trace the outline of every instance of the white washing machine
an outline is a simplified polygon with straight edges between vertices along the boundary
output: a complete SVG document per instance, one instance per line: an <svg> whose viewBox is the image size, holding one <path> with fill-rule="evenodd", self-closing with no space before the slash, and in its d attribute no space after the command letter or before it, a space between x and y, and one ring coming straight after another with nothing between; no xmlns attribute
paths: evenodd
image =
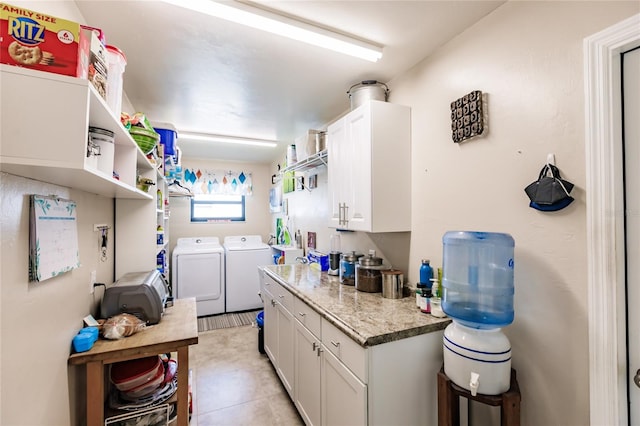
<svg viewBox="0 0 640 426"><path fill-rule="evenodd" d="M202 237L198 238L179 238L172 254L172 285L177 299L195 297L197 308L197 316L206 316L225 312L225 255L224 250L217 237Z"/></svg>
<svg viewBox="0 0 640 426"><path fill-rule="evenodd" d="M260 278L258 267L268 265L272 263L271 247L263 242L259 235L251 235L247 236L231 236L225 237L224 241L226 272L226 312L234 312L261 308L263 305L259 295L260 289Z"/></svg>

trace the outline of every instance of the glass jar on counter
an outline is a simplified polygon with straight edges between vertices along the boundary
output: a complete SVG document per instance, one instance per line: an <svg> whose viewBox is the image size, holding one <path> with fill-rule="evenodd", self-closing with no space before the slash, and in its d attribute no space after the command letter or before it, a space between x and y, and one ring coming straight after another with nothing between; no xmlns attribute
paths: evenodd
<svg viewBox="0 0 640 426"><path fill-rule="evenodd" d="M383 264L383 259L375 256L375 252L371 252L368 256L361 257L356 266L356 280L355 282L356 290L365 292L374 293L382 291L382 271L391 269Z"/></svg>
<svg viewBox="0 0 640 426"><path fill-rule="evenodd" d="M350 253L343 253L340 259L339 278L341 284L354 286L356 278L356 266L358 262L358 259L364 256L363 254L353 251Z"/></svg>

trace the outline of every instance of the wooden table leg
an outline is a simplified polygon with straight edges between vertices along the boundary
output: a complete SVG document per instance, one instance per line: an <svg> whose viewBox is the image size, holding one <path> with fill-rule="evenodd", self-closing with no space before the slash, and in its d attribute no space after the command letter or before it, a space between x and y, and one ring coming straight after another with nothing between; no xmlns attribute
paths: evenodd
<svg viewBox="0 0 640 426"><path fill-rule="evenodd" d="M518 383L516 377L516 373L513 368L511 371L511 382L510 389L502 395L501 414L501 422L502 426L520 426L520 408L521 396Z"/></svg>
<svg viewBox="0 0 640 426"><path fill-rule="evenodd" d="M177 349L178 363L178 369L177 373L178 379L178 387L177 391L178 395L177 410L177 424L181 426L188 426L189 422L188 401L188 386L189 364L189 346L184 346Z"/></svg>
<svg viewBox="0 0 640 426"><path fill-rule="evenodd" d="M459 426L460 422L459 413L459 397L452 391L450 379L445 374L442 369L438 374L438 426Z"/></svg>
<svg viewBox="0 0 640 426"><path fill-rule="evenodd" d="M87 362L86 369L86 385L87 407L87 426L99 426L104 424L104 386L103 365L101 361Z"/></svg>

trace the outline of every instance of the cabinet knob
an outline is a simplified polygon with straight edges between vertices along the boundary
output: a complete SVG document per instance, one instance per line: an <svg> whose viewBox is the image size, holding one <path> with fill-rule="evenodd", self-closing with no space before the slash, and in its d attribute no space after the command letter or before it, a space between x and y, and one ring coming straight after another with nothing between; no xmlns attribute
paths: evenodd
<svg viewBox="0 0 640 426"><path fill-rule="evenodd" d="M306 315L306 313L300 312L297 314L302 317L305 317Z"/></svg>

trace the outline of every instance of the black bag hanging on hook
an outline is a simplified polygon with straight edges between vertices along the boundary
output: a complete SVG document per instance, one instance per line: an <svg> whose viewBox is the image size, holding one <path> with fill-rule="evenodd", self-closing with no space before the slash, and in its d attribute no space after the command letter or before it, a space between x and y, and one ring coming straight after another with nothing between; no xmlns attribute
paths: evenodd
<svg viewBox="0 0 640 426"><path fill-rule="evenodd" d="M565 208L575 199L569 195L574 186L571 182L561 179L559 169L554 165L550 164L546 164L540 172L538 179L530 184L525 188L525 192L530 200L530 207L542 211L556 211Z"/></svg>

